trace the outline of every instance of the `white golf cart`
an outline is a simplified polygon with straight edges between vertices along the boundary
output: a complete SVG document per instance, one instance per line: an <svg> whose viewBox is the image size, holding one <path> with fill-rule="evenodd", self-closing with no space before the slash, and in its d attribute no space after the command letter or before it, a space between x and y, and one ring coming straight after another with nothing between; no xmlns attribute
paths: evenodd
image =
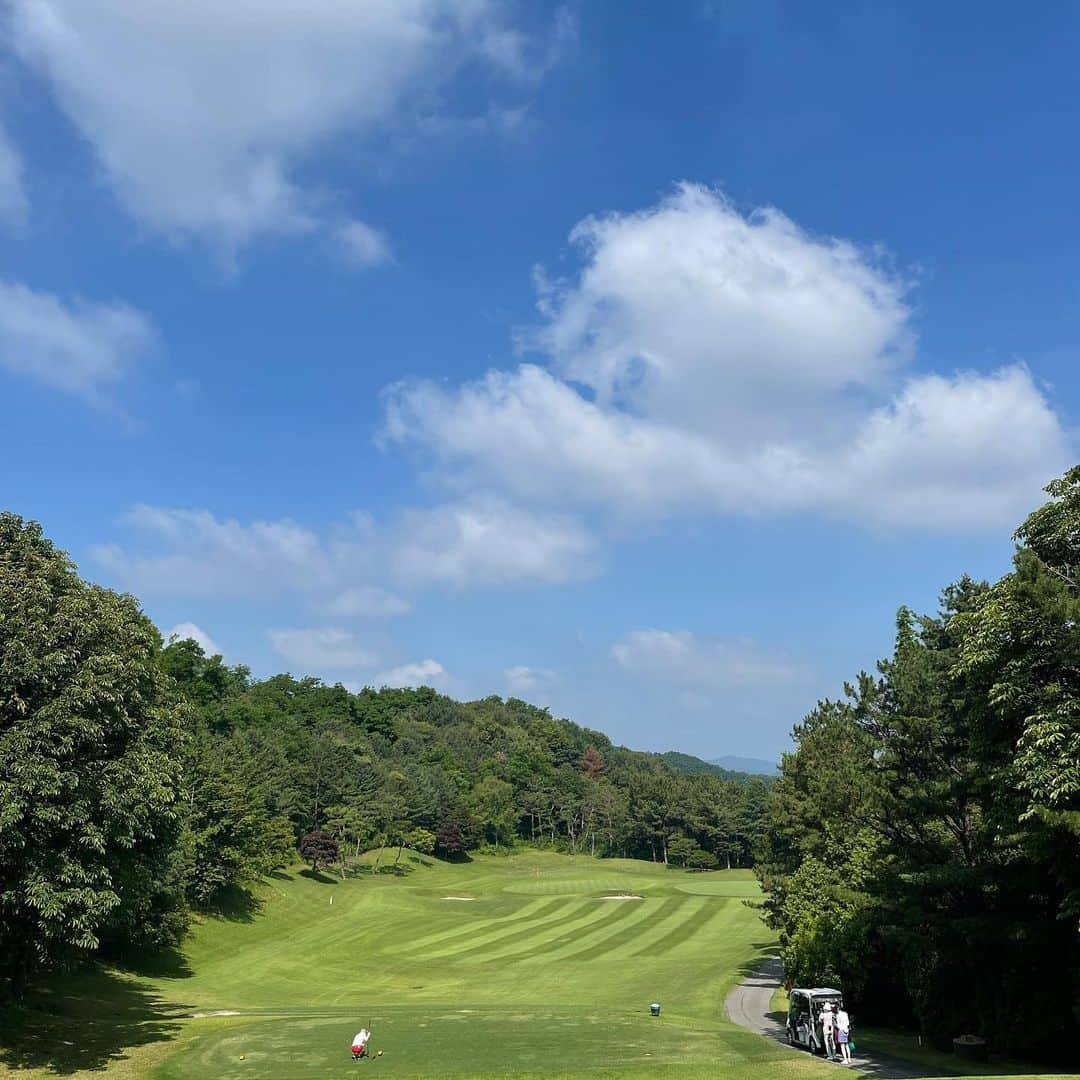
<svg viewBox="0 0 1080 1080"><path fill-rule="evenodd" d="M842 995L840 991L832 988L799 988L789 991L789 1003L786 1030L789 1044L803 1047L814 1053L825 1053L825 1041L821 1023L821 1014L824 1004L829 1000L837 1010L842 1006Z"/></svg>

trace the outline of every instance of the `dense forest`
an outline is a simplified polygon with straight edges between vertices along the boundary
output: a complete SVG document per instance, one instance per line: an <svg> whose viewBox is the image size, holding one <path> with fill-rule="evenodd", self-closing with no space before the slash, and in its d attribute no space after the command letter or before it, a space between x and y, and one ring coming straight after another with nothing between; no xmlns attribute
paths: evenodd
<svg viewBox="0 0 1080 1080"><path fill-rule="evenodd" d="M799 984L841 983L861 1022L916 1023L923 1034L944 1045L961 1032L979 1034L999 1049L1039 1059L1075 1059L1080 995L1080 467L1047 488L1052 500L1029 516L1018 531L1013 570L994 584L964 578L943 590L939 612L922 616L900 609L893 655L846 687L843 699L821 702L793 731L797 749L787 756L770 800L767 836L760 849L758 872L768 893L767 918L780 933L787 977Z"/></svg>
<svg viewBox="0 0 1080 1080"><path fill-rule="evenodd" d="M209 908L275 869L303 858L325 872L347 874L359 854L374 850L379 870L393 870L406 847L449 859L526 842L578 853L640 857L688 867L747 866L760 839L771 780L723 771L686 755L665 758L614 746L608 738L519 700L494 697L462 704L427 688L352 691L286 673L260 680L187 639L165 643L134 598L86 582L36 524L0 513L0 989L19 994L35 973L98 954L108 956L180 942L192 911Z"/></svg>

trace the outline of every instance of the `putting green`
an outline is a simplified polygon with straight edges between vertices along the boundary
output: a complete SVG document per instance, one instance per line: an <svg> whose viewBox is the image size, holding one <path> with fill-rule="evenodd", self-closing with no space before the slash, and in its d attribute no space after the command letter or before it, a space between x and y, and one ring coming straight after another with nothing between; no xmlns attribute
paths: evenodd
<svg viewBox="0 0 1080 1080"><path fill-rule="evenodd" d="M757 888L744 871L690 874L649 863L528 852L452 865L414 858L404 862L406 873L321 881L296 873L275 878L260 891L260 910L242 920L208 919L195 927L186 947L186 967L175 975L140 979L141 989L161 1001L178 1003L167 1037L123 1052L103 1073L171 1080L258 1078L297 1080L375 1075L394 1077L652 1077L766 1080L779 1076L829 1075L825 1066L729 1025L723 1018L723 998L743 968L772 945L756 913L742 901ZM369 1026L382 1057L353 1064L348 1045L360 1026ZM600 900L610 894L634 894L643 898L625 902ZM661 1001L662 1017L650 1018L649 1003Z"/></svg>

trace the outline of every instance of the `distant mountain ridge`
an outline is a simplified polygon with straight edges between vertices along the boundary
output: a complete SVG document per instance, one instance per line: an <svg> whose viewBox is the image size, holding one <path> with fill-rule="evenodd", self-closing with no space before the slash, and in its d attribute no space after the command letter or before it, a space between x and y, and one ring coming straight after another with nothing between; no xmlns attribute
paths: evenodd
<svg viewBox="0 0 1080 1080"><path fill-rule="evenodd" d="M779 772L778 762L769 760L735 755L727 755L719 758L710 760L709 764L715 765L729 771L742 772L758 775L776 776Z"/></svg>
<svg viewBox="0 0 1080 1080"><path fill-rule="evenodd" d="M775 776L777 771L764 760L732 757L726 758L721 761L707 761L695 756L675 751L669 751L659 755L662 761L674 772L689 776L703 774L717 776L723 779L744 783L748 782L753 776L764 775ZM729 767L727 761L746 762L753 765L769 766L767 768Z"/></svg>

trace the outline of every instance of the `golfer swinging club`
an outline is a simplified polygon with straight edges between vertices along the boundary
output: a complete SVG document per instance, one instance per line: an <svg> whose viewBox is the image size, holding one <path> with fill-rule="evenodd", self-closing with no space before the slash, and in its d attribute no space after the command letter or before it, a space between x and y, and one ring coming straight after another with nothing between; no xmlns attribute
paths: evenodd
<svg viewBox="0 0 1080 1080"><path fill-rule="evenodd" d="M351 1048L353 1061L357 1061L367 1056L367 1045L370 1039L370 1031L363 1027L354 1037Z"/></svg>

